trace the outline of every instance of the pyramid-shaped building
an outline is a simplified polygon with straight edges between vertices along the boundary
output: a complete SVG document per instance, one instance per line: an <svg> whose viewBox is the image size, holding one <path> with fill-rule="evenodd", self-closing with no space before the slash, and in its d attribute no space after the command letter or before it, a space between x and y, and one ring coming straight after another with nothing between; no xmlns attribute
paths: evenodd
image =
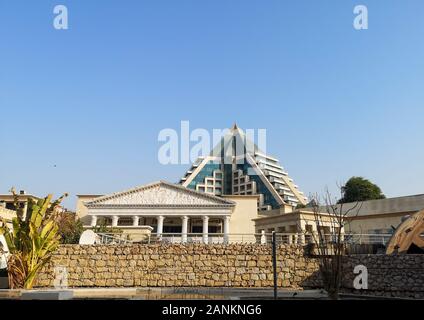
<svg viewBox="0 0 424 320"><path fill-rule="evenodd" d="M300 204L306 204L307 199L280 164L277 159L262 152L241 129L234 125L221 139L208 156L198 158L180 181L183 186L198 191L216 195L258 195L258 210L269 210L278 208L284 205L290 205L294 207Z"/></svg>

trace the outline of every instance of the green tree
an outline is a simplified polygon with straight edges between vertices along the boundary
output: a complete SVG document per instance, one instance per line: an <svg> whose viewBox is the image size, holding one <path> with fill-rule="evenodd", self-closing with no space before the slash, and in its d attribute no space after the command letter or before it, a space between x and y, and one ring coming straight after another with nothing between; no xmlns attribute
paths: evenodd
<svg viewBox="0 0 424 320"><path fill-rule="evenodd" d="M103 224L99 225L95 226L97 227L92 228L93 232L98 233L115 234L119 234L123 233L123 230L119 228L115 227L107 226L106 224Z"/></svg>
<svg viewBox="0 0 424 320"><path fill-rule="evenodd" d="M351 177L342 188L343 197L337 203L344 203L362 201L380 199L384 199L385 197L381 190L377 185L362 177Z"/></svg>
<svg viewBox="0 0 424 320"><path fill-rule="evenodd" d="M75 212L64 211L59 214L57 220L56 220L59 228L58 231L61 236L61 244L78 244L81 235L84 230L82 222L77 218Z"/></svg>

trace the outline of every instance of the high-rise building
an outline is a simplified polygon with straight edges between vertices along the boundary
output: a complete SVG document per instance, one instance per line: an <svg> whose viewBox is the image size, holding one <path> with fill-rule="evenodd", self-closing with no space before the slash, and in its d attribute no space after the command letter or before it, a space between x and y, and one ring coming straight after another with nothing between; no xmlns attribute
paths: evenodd
<svg viewBox="0 0 424 320"><path fill-rule="evenodd" d="M290 205L294 207L300 204L306 204L307 199L280 164L277 159L260 150L256 144L235 124L221 139L208 156L198 158L180 181L183 186L198 191L216 195L258 195L258 209L263 210L269 210L278 208L284 205Z"/></svg>

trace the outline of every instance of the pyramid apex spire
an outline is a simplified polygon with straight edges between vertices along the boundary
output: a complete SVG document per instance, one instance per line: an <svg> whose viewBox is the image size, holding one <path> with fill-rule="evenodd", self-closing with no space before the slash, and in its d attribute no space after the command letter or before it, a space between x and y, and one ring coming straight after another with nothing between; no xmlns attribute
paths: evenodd
<svg viewBox="0 0 424 320"><path fill-rule="evenodd" d="M255 134L254 129L247 129L245 134L235 121L230 129L225 129L220 140L214 147L209 155L196 162L186 173L180 181L183 186L197 191L221 195L260 195L258 207L261 211L279 208L284 204L288 204L295 208L299 203L306 204L307 199L284 170L277 159L269 155L255 144L254 139Z"/></svg>

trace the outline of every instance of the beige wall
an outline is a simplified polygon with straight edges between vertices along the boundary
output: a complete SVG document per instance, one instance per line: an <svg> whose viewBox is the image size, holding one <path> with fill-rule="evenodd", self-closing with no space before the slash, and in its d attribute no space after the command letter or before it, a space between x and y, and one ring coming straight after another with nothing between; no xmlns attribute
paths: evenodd
<svg viewBox="0 0 424 320"><path fill-rule="evenodd" d="M277 215L273 217L263 217L259 219L255 220L255 227L256 233L261 233L263 229L266 233L270 233L273 231L280 233L295 233L299 231L297 230L300 226L300 218L298 213L291 214Z"/></svg>
<svg viewBox="0 0 424 320"><path fill-rule="evenodd" d="M26 194L23 195L19 194L18 195L18 202L26 202L30 199L34 200L35 201L39 200L39 198L32 195ZM0 196L0 202L11 203L13 204L14 202L14 196L11 194L3 195L5 194L1 195Z"/></svg>
<svg viewBox="0 0 424 320"><path fill-rule="evenodd" d="M87 207L84 204L84 202L88 202L102 195L77 195L76 216L81 220L84 225L89 225L91 221L88 221L91 219L87 219L88 211Z"/></svg>
<svg viewBox="0 0 424 320"><path fill-rule="evenodd" d="M0 218L5 220L9 228L12 228L12 219L16 217L16 211L10 210L5 208L1 206L0 207Z"/></svg>
<svg viewBox="0 0 424 320"><path fill-rule="evenodd" d="M373 233L377 230L381 230L385 229L389 230L393 227L397 228L401 222L402 217L406 216L408 213L399 213L395 214L386 214L370 216L359 216L349 220L345 229L348 234L349 232L356 233L360 233L364 234Z"/></svg>
<svg viewBox="0 0 424 320"><path fill-rule="evenodd" d="M6 220L7 220L11 221L15 216L16 218L16 211L7 209L3 207L0 206L0 217Z"/></svg>
<svg viewBox="0 0 424 320"><path fill-rule="evenodd" d="M269 216L264 215L255 220L255 225L256 233L261 233L262 229L267 233L274 231L278 233L295 233L308 231L306 226L312 227L312 231L316 231L316 220L313 212L308 211L304 210L297 210L292 212L286 213L276 214ZM332 225L331 220L326 214L322 214L320 220L324 227L329 227Z"/></svg>
<svg viewBox="0 0 424 320"><path fill-rule="evenodd" d="M291 213L283 214L275 214L271 216L263 216L260 218L255 220L256 226L256 232L259 233L263 230L270 232L274 230L277 232L293 232L293 226L299 226L310 225L314 226L316 225L314 216L312 212L307 212L302 210L298 210ZM392 229L392 226L396 228L401 222L402 217L413 214L414 213L393 213L389 214L383 214L368 216L358 216L348 219L343 232L347 233L364 234L375 233L376 230L388 230ZM331 226L330 219L326 219L323 215L322 221L325 225ZM281 230L285 227L285 231Z"/></svg>
<svg viewBox="0 0 424 320"><path fill-rule="evenodd" d="M232 201L236 203L234 210L231 216L230 225L230 234L251 234L251 235L255 233L255 225L253 219L258 217L258 211L257 204L258 196L235 196L225 195L224 198Z"/></svg>

